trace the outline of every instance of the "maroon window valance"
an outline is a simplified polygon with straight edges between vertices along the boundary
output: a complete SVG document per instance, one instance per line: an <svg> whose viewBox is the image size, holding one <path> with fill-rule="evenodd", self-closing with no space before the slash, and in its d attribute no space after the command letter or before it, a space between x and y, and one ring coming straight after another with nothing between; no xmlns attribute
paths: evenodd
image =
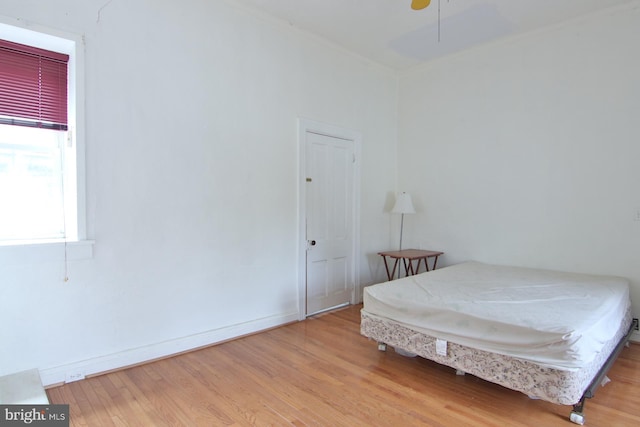
<svg viewBox="0 0 640 427"><path fill-rule="evenodd" d="M67 106L68 55L3 40L0 40L0 123L6 124L64 130L68 129Z"/></svg>

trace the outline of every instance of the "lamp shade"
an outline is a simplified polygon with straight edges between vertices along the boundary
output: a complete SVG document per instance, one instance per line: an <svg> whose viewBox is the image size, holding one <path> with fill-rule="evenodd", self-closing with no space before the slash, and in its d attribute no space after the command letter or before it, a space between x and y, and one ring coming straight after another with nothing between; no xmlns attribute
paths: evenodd
<svg viewBox="0 0 640 427"><path fill-rule="evenodd" d="M410 194L403 192L398 195L395 204L391 212L393 213L408 214L412 214L416 212L412 202Z"/></svg>

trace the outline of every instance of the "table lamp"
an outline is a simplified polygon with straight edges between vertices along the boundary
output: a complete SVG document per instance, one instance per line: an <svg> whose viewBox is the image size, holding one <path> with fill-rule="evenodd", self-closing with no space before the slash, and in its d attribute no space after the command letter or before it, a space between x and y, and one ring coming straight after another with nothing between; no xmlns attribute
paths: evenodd
<svg viewBox="0 0 640 427"><path fill-rule="evenodd" d="M403 225L404 219L404 214L411 214L416 213L410 194L405 192L401 192L398 196L396 200L395 204L391 212L401 214L401 224L400 241L399 250L402 250Z"/></svg>

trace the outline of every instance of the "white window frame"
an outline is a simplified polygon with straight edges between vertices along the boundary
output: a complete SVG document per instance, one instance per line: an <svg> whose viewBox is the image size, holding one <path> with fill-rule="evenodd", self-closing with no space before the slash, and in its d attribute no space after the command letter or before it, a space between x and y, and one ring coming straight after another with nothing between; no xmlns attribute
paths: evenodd
<svg viewBox="0 0 640 427"><path fill-rule="evenodd" d="M86 224L85 162L84 63L84 40L81 35L64 32L16 19L0 16L0 38L10 41L62 53L69 54L68 71L69 88L68 97L69 101L68 110L68 143L64 145L65 167L64 173L66 235L64 239L47 241L29 240L14 242L0 243L0 265L15 262L15 255L29 255L29 246L38 246L36 259L60 258L57 249L63 244L65 249L64 259L80 259L91 257L93 241L87 239ZM10 251L6 249L20 247L20 251ZM49 252L54 255L48 257Z"/></svg>

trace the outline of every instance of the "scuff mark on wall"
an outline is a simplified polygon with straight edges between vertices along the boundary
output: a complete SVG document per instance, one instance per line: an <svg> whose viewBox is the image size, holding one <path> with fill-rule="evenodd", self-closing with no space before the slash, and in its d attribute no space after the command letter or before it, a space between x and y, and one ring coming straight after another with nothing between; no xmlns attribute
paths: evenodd
<svg viewBox="0 0 640 427"><path fill-rule="evenodd" d="M101 18L101 14L103 10L104 9L110 4L114 1L113 0L109 0L109 1L99 8L97 14L97 18L96 23L99 23Z"/></svg>

